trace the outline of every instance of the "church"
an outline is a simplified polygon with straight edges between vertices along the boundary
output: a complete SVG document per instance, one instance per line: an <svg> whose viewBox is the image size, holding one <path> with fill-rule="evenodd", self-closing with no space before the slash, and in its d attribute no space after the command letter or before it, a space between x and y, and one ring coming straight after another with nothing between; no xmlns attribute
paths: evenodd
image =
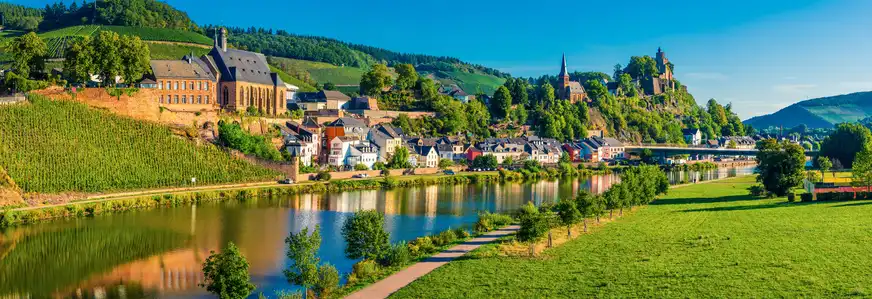
<svg viewBox="0 0 872 299"><path fill-rule="evenodd" d="M570 77L567 70L565 53L564 52L562 60L561 70L558 76L559 84L558 93L558 97L563 100L567 100L574 104L586 99L586 93L584 88L579 81L570 81Z"/></svg>
<svg viewBox="0 0 872 299"><path fill-rule="evenodd" d="M218 83L217 96L217 104L226 111L246 112L252 106L264 115L282 115L287 111L285 98L286 86L276 73L271 71L264 55L257 53L235 49L228 49L227 44L227 33L225 28L217 30L214 47L209 53L201 58L205 62L212 74L216 74Z"/></svg>

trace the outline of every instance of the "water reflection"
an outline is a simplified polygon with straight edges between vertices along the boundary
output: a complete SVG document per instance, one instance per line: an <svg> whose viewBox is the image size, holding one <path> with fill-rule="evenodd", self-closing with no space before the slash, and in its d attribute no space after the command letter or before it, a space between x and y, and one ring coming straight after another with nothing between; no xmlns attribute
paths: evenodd
<svg viewBox="0 0 872 299"><path fill-rule="evenodd" d="M619 179L614 174L574 180L552 181L518 184L485 184L419 187L390 190L373 190L327 194L307 194L277 198L207 204L196 206L158 209L47 223L10 229L0 234L0 297L107 297L186 297L203 295L201 265L210 250L217 250L228 242L234 241L249 261L251 274L259 292L271 295L278 290L291 289L280 271L289 265L285 257L284 237L305 227L320 226L323 240L319 254L322 261L332 263L343 273L349 272L354 261L346 259L343 252L344 244L340 233L342 223L352 212L369 209L375 209L386 214L386 226L393 242L410 239L473 223L479 211L511 211L530 201L538 205L573 196L582 189L600 194ZM672 183L706 180L750 172L751 168L714 170L701 173L682 171L670 173L668 177Z"/></svg>

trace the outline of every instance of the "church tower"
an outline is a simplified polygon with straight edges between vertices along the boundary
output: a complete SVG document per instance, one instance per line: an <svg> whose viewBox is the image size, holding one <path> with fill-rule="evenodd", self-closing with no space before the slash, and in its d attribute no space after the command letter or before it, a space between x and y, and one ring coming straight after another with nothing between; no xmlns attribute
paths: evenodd
<svg viewBox="0 0 872 299"><path fill-rule="evenodd" d="M558 80L560 80L560 86L559 95L560 99L566 100L569 99L569 92L570 78L568 74L565 54L564 52L562 59L562 63L561 70L558 76Z"/></svg>

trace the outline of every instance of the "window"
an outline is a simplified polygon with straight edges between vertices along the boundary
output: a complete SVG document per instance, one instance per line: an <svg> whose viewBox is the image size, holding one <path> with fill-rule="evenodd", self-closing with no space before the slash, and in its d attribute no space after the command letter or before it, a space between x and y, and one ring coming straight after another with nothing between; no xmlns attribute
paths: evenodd
<svg viewBox="0 0 872 299"><path fill-rule="evenodd" d="M187 99L186 95L182 95L182 104L187 104Z"/></svg>
<svg viewBox="0 0 872 299"><path fill-rule="evenodd" d="M209 89L210 83L206 83L205 85L204 83L204 90L208 91Z"/></svg>
<svg viewBox="0 0 872 299"><path fill-rule="evenodd" d="M197 96L197 104L203 104L202 100L202 96Z"/></svg>
<svg viewBox="0 0 872 299"><path fill-rule="evenodd" d="M192 82L190 82L190 86L189 88L190 90L194 90L194 83Z"/></svg>
<svg viewBox="0 0 872 299"><path fill-rule="evenodd" d="M178 81L176 81L174 82L174 86L173 90L178 90L179 86L178 85Z"/></svg>
<svg viewBox="0 0 872 299"><path fill-rule="evenodd" d="M181 90L186 90L187 86L187 82L181 82L181 88L182 86Z"/></svg>
<svg viewBox="0 0 872 299"><path fill-rule="evenodd" d="M201 84L203 83L198 81L196 84L196 90L201 90L202 88Z"/></svg>
<svg viewBox="0 0 872 299"><path fill-rule="evenodd" d="M176 95L174 97L174 102L175 104L179 104L179 97L180 96Z"/></svg>
<svg viewBox="0 0 872 299"><path fill-rule="evenodd" d="M163 81L159 81L158 85L158 89L163 89Z"/></svg>
<svg viewBox="0 0 872 299"><path fill-rule="evenodd" d="M163 99L163 95L160 95L159 98L159 103L160 103L162 104L164 100Z"/></svg>
<svg viewBox="0 0 872 299"><path fill-rule="evenodd" d="M206 104L210 104L210 100L208 95L206 96L205 97L205 102Z"/></svg>

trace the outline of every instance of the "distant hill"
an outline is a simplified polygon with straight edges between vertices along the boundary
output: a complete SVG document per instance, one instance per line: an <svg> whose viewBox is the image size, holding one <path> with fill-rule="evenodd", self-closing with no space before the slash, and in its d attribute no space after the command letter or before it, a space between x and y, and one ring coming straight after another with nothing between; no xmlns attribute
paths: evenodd
<svg viewBox="0 0 872 299"><path fill-rule="evenodd" d="M855 122L872 115L872 92L859 92L849 94L812 99L796 103L771 114L751 118L742 122L758 128L775 127L782 126L786 128L804 124L811 128L829 128L839 123L846 122Z"/></svg>

